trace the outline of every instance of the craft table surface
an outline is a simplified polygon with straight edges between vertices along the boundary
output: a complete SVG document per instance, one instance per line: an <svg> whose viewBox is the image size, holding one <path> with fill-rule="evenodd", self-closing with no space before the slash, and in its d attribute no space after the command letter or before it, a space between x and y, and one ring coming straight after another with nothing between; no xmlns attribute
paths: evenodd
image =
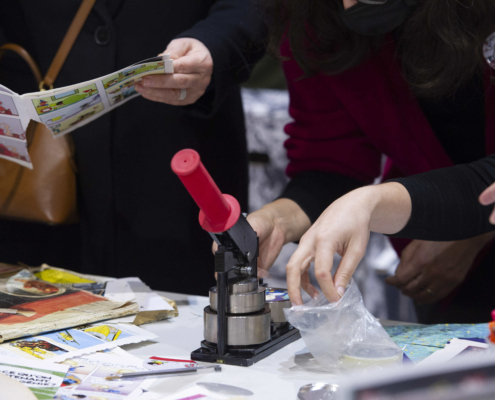
<svg viewBox="0 0 495 400"><path fill-rule="evenodd" d="M337 383L338 379L335 375L306 369L302 366L310 367L315 364L303 341L299 339L250 367L241 367L224 365L221 373L205 373L173 377L161 378L149 389L167 396L189 388L195 386L197 382L207 382L228 384L250 390L255 394L245 399L254 399L287 400L296 399L300 387L306 384L318 382ZM143 359L155 356L168 358L189 359L191 351L197 349L203 339L203 308L208 305L208 297L194 296L164 292L158 292L159 294L176 301L180 316L171 319L140 326L158 335L157 342L146 342L122 347L133 355ZM402 324L386 321L382 324ZM227 398L219 395L218 398Z"/></svg>

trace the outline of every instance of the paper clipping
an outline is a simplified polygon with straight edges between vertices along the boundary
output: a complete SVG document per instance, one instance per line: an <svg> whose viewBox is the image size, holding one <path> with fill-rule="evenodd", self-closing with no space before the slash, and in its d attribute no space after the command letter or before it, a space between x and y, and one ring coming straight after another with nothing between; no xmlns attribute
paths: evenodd
<svg viewBox="0 0 495 400"><path fill-rule="evenodd" d="M26 358L32 360L48 360L51 362L59 362L71 358L100 351L114 348L118 346L150 340L157 338L157 335L136 326L130 325L107 323L101 323L73 328L15 340L0 345L0 356Z"/></svg>
<svg viewBox="0 0 495 400"><path fill-rule="evenodd" d="M38 400L44 400L53 399L60 387L68 371L69 366L39 361L32 361L12 359L5 359L0 360L0 373L5 375L19 382L28 387ZM2 385L1 391L10 391L11 389Z"/></svg>
<svg viewBox="0 0 495 400"><path fill-rule="evenodd" d="M116 357L105 354L94 354L90 356L67 360L64 363L69 369L55 398L57 400L61 400L77 398L112 399L136 398L155 381L155 378L141 378L129 380L105 380L106 377L118 374L142 371L148 370L142 366L142 360L133 357L129 358Z"/></svg>

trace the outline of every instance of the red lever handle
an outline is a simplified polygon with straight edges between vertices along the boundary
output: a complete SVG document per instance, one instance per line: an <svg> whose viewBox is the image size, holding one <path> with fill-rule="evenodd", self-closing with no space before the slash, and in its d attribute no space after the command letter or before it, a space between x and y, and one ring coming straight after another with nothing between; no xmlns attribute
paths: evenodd
<svg viewBox="0 0 495 400"><path fill-rule="evenodd" d="M185 149L176 153L171 162L171 167L174 173L176 173L201 210L199 216L199 221L202 227L208 232L217 233L225 231L231 228L237 221L240 215L240 208L239 204L235 198L229 195L221 193L219 189L202 163L199 155L195 150L189 149Z"/></svg>

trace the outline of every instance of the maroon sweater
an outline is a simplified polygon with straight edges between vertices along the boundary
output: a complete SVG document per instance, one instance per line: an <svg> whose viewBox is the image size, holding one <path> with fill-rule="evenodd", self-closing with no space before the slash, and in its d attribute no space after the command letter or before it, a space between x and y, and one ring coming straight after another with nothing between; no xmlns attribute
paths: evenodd
<svg viewBox="0 0 495 400"><path fill-rule="evenodd" d="M417 100L410 90L401 73L401 67L395 56L395 44L390 40L374 55L359 66L335 76L320 74L302 80L303 72L293 58L287 42L282 45L281 55L290 59L283 63L290 95L290 114L295 121L287 125L285 130L289 137L285 144L289 160L287 174L293 179L282 196L297 201L313 222L329 203L324 193L331 190L336 198L361 185L372 183L381 174L381 154L388 156L383 179L407 176L454 165L435 135ZM495 90L490 84L491 69L487 68L485 76L485 139L486 155L495 153ZM392 238L392 242L399 254L407 244L408 240Z"/></svg>

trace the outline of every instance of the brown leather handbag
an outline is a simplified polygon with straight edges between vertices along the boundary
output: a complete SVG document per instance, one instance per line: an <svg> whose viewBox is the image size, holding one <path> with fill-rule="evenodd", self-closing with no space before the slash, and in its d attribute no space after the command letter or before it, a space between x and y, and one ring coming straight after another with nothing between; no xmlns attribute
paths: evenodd
<svg viewBox="0 0 495 400"><path fill-rule="evenodd" d="M76 222L78 217L77 212L76 189L76 171L73 157L74 153L70 134L55 139L50 130L42 124L31 121L26 132L29 153L33 166L31 170L7 160L0 159L0 217L4 218L52 224L66 224ZM96 0L84 0L79 9L44 79L36 63L25 49L15 44L6 44L0 47L0 60L6 51L13 51L25 60L29 66L42 91L47 87L51 88Z"/></svg>

